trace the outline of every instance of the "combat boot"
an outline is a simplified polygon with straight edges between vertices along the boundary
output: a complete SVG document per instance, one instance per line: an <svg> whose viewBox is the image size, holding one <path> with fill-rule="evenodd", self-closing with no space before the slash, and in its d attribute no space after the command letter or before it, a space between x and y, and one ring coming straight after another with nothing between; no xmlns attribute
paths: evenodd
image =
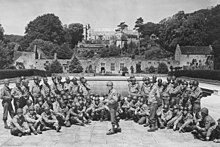
<svg viewBox="0 0 220 147"><path fill-rule="evenodd" d="M7 120L4 120L4 128L6 129L10 129L10 128L7 123Z"/></svg>
<svg viewBox="0 0 220 147"><path fill-rule="evenodd" d="M106 133L106 135L111 135L116 133L117 132L113 129L110 129L109 132Z"/></svg>
<svg viewBox="0 0 220 147"><path fill-rule="evenodd" d="M151 128L146 131L150 132L155 132L157 129L155 124L151 124L153 125L150 127Z"/></svg>

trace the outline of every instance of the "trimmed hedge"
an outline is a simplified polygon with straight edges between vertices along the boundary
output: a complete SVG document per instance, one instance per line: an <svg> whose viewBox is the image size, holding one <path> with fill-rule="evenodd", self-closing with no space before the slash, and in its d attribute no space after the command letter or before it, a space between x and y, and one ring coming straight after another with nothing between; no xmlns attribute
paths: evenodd
<svg viewBox="0 0 220 147"><path fill-rule="evenodd" d="M14 69L8 69L6 70L0 70L0 79L10 78L14 78L24 76L46 76L46 72L44 70L30 69L24 69L20 70Z"/></svg>
<svg viewBox="0 0 220 147"><path fill-rule="evenodd" d="M199 78L208 79L215 80L219 80L220 82L220 70L179 70L181 71L177 71L169 72L169 75L175 75L177 77L185 76L186 77Z"/></svg>

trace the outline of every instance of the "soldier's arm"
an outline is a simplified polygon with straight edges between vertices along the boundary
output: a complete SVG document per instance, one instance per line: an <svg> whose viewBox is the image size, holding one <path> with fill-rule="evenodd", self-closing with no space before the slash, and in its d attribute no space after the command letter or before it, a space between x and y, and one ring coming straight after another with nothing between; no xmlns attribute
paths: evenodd
<svg viewBox="0 0 220 147"><path fill-rule="evenodd" d="M30 118L28 114L24 115L24 116L27 121L27 122L31 123L35 123L37 121L34 119Z"/></svg>
<svg viewBox="0 0 220 147"><path fill-rule="evenodd" d="M182 115L180 116L175 120L174 124L174 128L176 128L177 125L182 118Z"/></svg>
<svg viewBox="0 0 220 147"><path fill-rule="evenodd" d="M180 128L179 130L182 130L183 129L191 123L194 121L191 119L187 119L186 123L185 121L184 123Z"/></svg>
<svg viewBox="0 0 220 147"><path fill-rule="evenodd" d="M47 123L51 123L51 122L47 117L47 115L46 117L44 113L41 114L43 115L41 115L43 120Z"/></svg>

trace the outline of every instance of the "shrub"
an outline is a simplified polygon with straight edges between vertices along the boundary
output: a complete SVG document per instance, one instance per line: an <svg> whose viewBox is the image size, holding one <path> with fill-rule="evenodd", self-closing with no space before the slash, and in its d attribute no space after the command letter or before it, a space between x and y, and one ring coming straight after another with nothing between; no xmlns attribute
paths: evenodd
<svg viewBox="0 0 220 147"><path fill-rule="evenodd" d="M141 73L142 72L141 69L141 63L140 61L137 65L136 63L136 73Z"/></svg>
<svg viewBox="0 0 220 147"><path fill-rule="evenodd" d="M168 73L168 69L167 65L163 62L161 63L159 63L158 68L158 73L163 74L167 74Z"/></svg>
<svg viewBox="0 0 220 147"><path fill-rule="evenodd" d="M81 65L80 60L79 62L78 58L74 57L71 62L69 66L69 72L72 73L79 73L83 72L83 67Z"/></svg>
<svg viewBox="0 0 220 147"><path fill-rule="evenodd" d="M134 67L132 65L130 68L132 75L134 72Z"/></svg>
<svg viewBox="0 0 220 147"><path fill-rule="evenodd" d="M149 71L149 73L155 73L155 68L152 66L150 66Z"/></svg>
<svg viewBox="0 0 220 147"><path fill-rule="evenodd" d="M63 68L59 61L58 60L54 60L56 61L53 61L49 67L49 71L48 69L49 73L63 73Z"/></svg>

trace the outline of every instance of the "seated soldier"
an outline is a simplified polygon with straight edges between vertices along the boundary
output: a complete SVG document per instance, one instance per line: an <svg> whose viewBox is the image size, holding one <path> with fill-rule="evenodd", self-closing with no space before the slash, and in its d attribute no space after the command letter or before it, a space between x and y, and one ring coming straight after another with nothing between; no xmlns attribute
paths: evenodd
<svg viewBox="0 0 220 147"><path fill-rule="evenodd" d="M79 104L78 102L79 105L77 107L79 113L82 117L82 118L86 125L87 124L91 123L91 121L89 119L89 117L86 112L86 107L83 101L84 100L79 100Z"/></svg>
<svg viewBox="0 0 220 147"><path fill-rule="evenodd" d="M68 121L72 124L78 124L82 126L84 126L84 123L82 117L79 113L77 109L77 107L75 103L73 102L70 109L69 110L68 115L67 113L66 120Z"/></svg>
<svg viewBox="0 0 220 147"><path fill-rule="evenodd" d="M34 106L30 106L28 110L30 111L25 115L25 117L27 121L31 131L36 135L38 134L42 134L42 130L41 132L42 126L42 117L35 112Z"/></svg>
<svg viewBox="0 0 220 147"><path fill-rule="evenodd" d="M103 119L104 114L104 110L103 107L102 107L98 96L97 95L94 101L94 104L92 110L92 115L91 113L92 119L93 120L98 120Z"/></svg>
<svg viewBox="0 0 220 147"><path fill-rule="evenodd" d="M178 119L181 114L181 111L180 111L178 106L176 105L174 105L173 108L169 108L172 110L172 115L171 119L167 122L167 127L168 129L173 128L174 124L174 122Z"/></svg>
<svg viewBox="0 0 220 147"><path fill-rule="evenodd" d="M172 117L173 114L171 110L170 111L168 105L164 105L163 109L162 110L161 114L158 118L160 127L160 129L164 129L166 127L167 123Z"/></svg>
<svg viewBox="0 0 220 147"><path fill-rule="evenodd" d="M136 109L139 105L138 103L138 99L137 96L133 96L133 100L129 103L129 109L128 112L130 117L131 115L131 119L134 120L135 120L135 114L134 113Z"/></svg>
<svg viewBox="0 0 220 147"><path fill-rule="evenodd" d="M194 136L196 138L205 141L203 140L209 141L210 139L210 135L214 125L215 125L215 120L209 115L208 110L208 109L204 107L204 108L201 109L201 117L202 115L201 121L198 122L194 128L194 131L193 129L192 133Z"/></svg>
<svg viewBox="0 0 220 147"><path fill-rule="evenodd" d="M23 114L23 110L20 108L18 108L17 111L17 115L14 116L12 120L11 127L11 134L17 136L22 137L20 136L26 135L30 135L30 130L28 126L27 122Z"/></svg>
<svg viewBox="0 0 220 147"><path fill-rule="evenodd" d="M184 107L182 113L174 123L173 130L176 131L174 130L179 130L180 133L187 132L188 132L192 131L193 117L189 111L187 107Z"/></svg>
<svg viewBox="0 0 220 147"><path fill-rule="evenodd" d="M145 99L143 98L141 98L139 102L139 105L135 111L135 116L136 114L138 124L141 125L145 123L145 124L149 124L148 120L149 112L149 108L145 103Z"/></svg>
<svg viewBox="0 0 220 147"><path fill-rule="evenodd" d="M42 116L43 123L45 126L46 127L50 127L48 128L54 129L58 132L60 131L61 127L58 122L57 118L56 117L52 112L50 108L47 106L44 108L44 112L40 115Z"/></svg>
<svg viewBox="0 0 220 147"><path fill-rule="evenodd" d="M40 97L35 101L37 102L34 106L36 113L40 115L44 112L43 104L43 100L42 97Z"/></svg>
<svg viewBox="0 0 220 147"><path fill-rule="evenodd" d="M29 107L33 105L33 104L32 100L28 99L25 106L23 108L23 114L25 115L28 111Z"/></svg>
<svg viewBox="0 0 220 147"><path fill-rule="evenodd" d="M211 140L216 143L220 143L220 119L218 119L217 122L218 122L217 126L213 126L213 128L210 135L210 140Z"/></svg>
<svg viewBox="0 0 220 147"><path fill-rule="evenodd" d="M127 120L131 119L131 115L130 117L128 110L130 109L130 105L131 99L132 101L131 95L128 95L127 99L124 99L124 101L122 101L122 106L121 106L123 113L125 116L125 120Z"/></svg>

